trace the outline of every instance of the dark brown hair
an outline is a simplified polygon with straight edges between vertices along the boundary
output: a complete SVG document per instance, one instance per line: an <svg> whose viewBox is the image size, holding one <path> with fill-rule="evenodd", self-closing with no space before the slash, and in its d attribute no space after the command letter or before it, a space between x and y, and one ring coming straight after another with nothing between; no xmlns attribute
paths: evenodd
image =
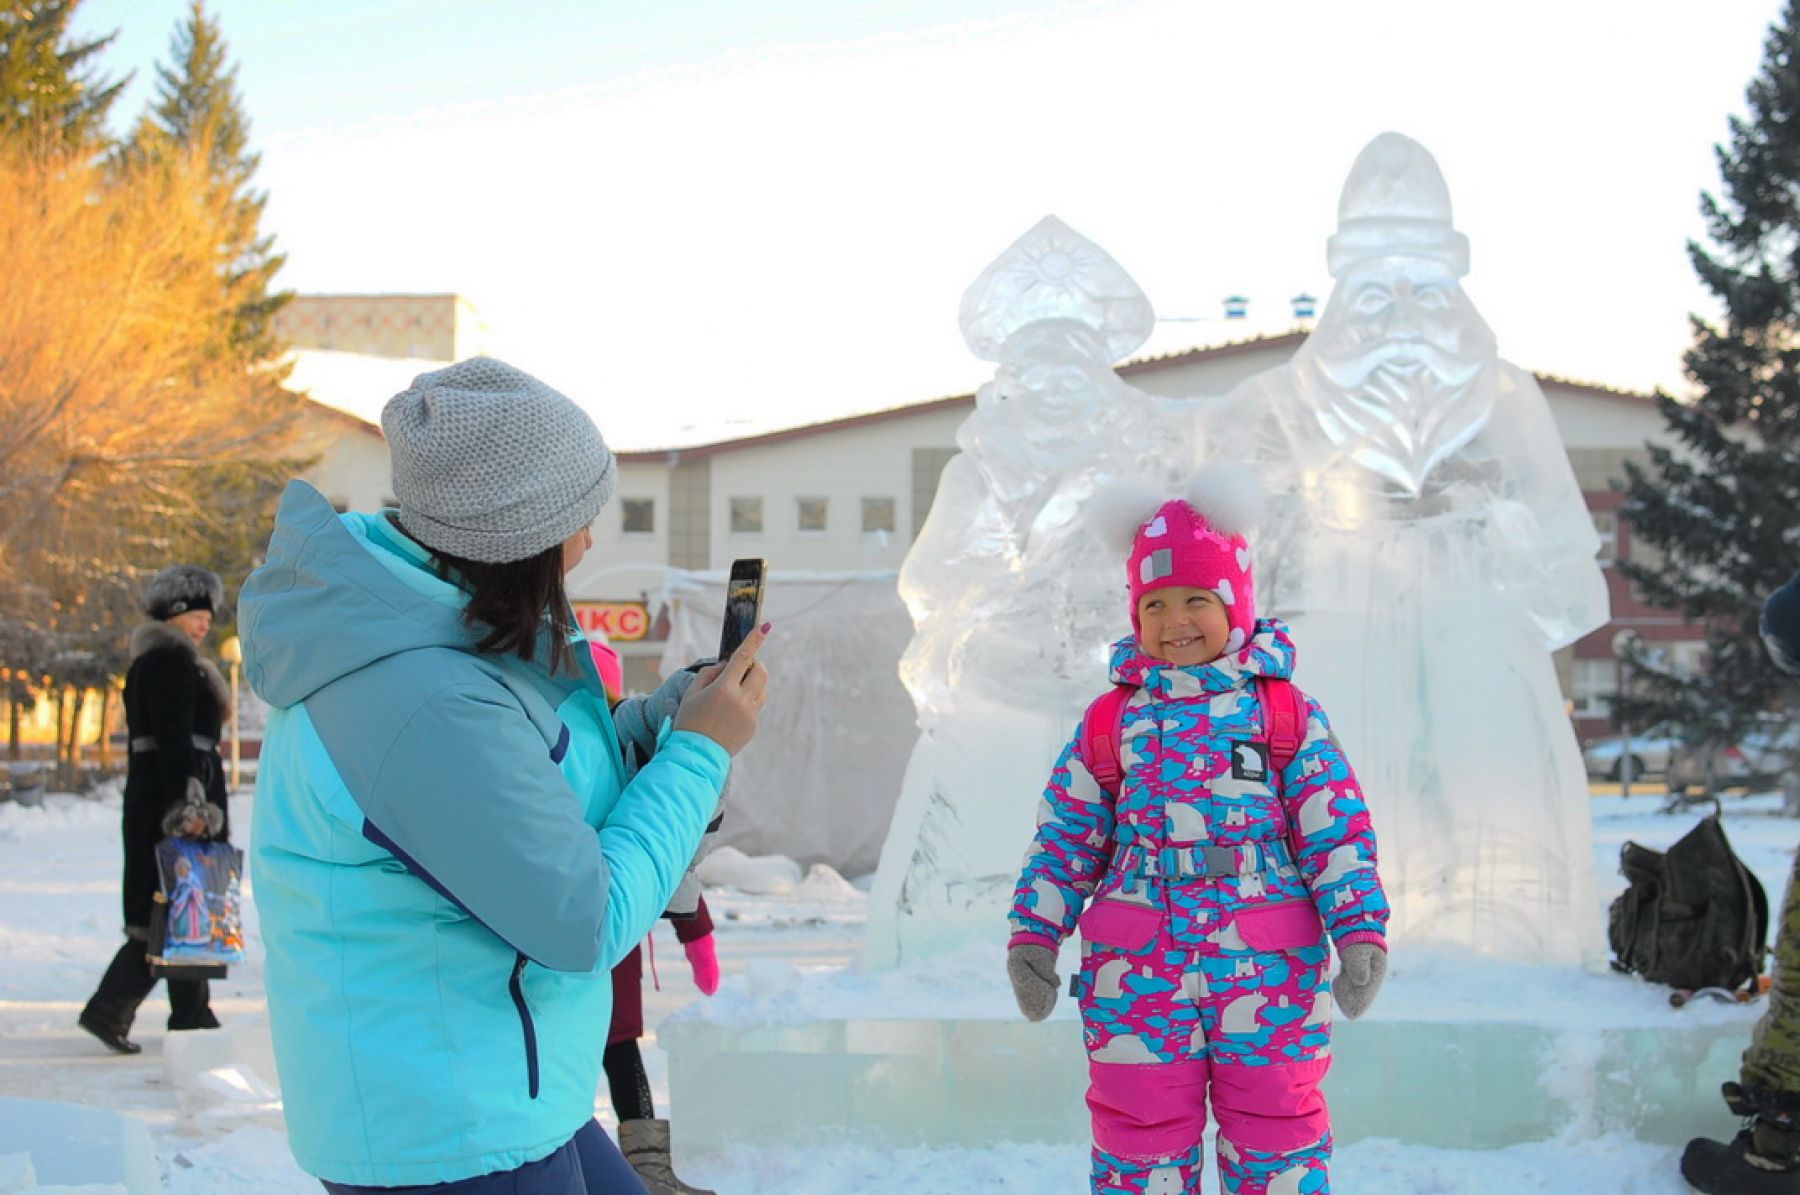
<svg viewBox="0 0 1800 1195"><path fill-rule="evenodd" d="M540 632L548 627L551 640L549 666L551 673L575 668L570 641L574 633L564 584L563 549L560 543L532 557L513 562L491 563L468 560L437 552L438 573L470 594L463 612L464 624L487 633L475 646L478 652L498 654L514 653L527 662L533 660Z"/></svg>

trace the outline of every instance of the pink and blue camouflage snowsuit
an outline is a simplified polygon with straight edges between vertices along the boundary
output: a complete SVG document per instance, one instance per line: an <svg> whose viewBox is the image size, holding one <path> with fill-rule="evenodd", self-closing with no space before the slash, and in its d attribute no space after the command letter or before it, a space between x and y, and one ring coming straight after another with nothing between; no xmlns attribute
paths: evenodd
<svg viewBox="0 0 1800 1195"><path fill-rule="evenodd" d="M1093 1191L1183 1195L1201 1191L1201 1141L1208 1095L1217 1118L1220 1179L1229 1195L1320 1195L1329 1190L1330 1122L1319 1084L1329 1065L1331 1012L1327 935L1341 948L1361 941L1384 944L1388 906L1377 874L1375 837L1360 789L1319 705L1308 697L1305 736L1290 765L1274 776L1254 677L1289 678L1295 653L1284 625L1263 618L1245 648L1202 665L1176 666L1142 654L1133 635L1113 646L1112 680L1136 687L1122 718L1119 796L1105 794L1088 769L1079 732L1064 749L1050 777L1012 907L1013 945L1036 942L1054 949L1079 925L1084 946L1075 982L1089 1058Z"/></svg>

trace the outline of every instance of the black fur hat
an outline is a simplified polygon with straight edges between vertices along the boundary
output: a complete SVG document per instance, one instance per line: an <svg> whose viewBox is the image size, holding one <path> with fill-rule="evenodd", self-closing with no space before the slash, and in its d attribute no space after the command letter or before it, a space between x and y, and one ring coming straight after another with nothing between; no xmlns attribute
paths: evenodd
<svg viewBox="0 0 1800 1195"><path fill-rule="evenodd" d="M209 570L195 565L174 565L160 571L151 581L144 594L144 609L152 619L165 620L186 612L202 609L217 613L224 605L224 588L221 579Z"/></svg>

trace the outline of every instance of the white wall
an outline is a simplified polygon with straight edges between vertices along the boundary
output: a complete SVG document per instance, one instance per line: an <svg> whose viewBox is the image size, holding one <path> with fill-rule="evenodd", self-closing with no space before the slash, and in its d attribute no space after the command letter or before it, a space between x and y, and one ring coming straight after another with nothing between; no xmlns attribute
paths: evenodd
<svg viewBox="0 0 1800 1195"><path fill-rule="evenodd" d="M897 570L904 559L912 538L913 449L954 447L956 430L973 408L957 406L715 453L711 457L711 565L722 570L739 556L763 556L774 571L784 568L829 571ZM884 542L861 531L862 497L888 497L894 499L894 531ZM760 496L763 500L763 533L735 535L730 529L730 498ZM828 502L827 527L822 533L798 530L798 501L800 497L825 497Z"/></svg>
<svg viewBox="0 0 1800 1195"><path fill-rule="evenodd" d="M573 600L635 600L643 593L653 598L661 589L668 559L670 501L668 468L660 462L620 462L615 491L594 525L594 547L566 580L566 589ZM654 504L654 530L649 533L625 533L621 527L625 498L649 498Z"/></svg>
<svg viewBox="0 0 1800 1195"><path fill-rule="evenodd" d="M320 409L302 414L299 446L304 455L317 455L317 461L299 476L320 491L331 503L347 510L372 513L391 500L391 468L385 441L378 431L349 416Z"/></svg>
<svg viewBox="0 0 1800 1195"><path fill-rule="evenodd" d="M1546 381L1542 385L1566 449L1639 449L1646 441L1669 442L1667 428L1653 401L1625 396L1612 396L1566 387L1554 381Z"/></svg>

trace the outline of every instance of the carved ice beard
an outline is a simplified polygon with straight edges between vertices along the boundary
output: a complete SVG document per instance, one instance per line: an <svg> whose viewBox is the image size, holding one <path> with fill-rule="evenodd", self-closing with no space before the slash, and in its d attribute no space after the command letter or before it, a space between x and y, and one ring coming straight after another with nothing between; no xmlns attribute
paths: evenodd
<svg viewBox="0 0 1800 1195"><path fill-rule="evenodd" d="M1360 316L1348 303L1328 302L1316 330L1299 352L1299 362L1322 374L1314 416L1327 438L1354 460L1416 497L1434 468L1480 433L1491 413L1495 390L1481 375L1498 356L1494 337L1460 288L1451 287L1449 307L1412 320L1417 330L1397 334Z"/></svg>

